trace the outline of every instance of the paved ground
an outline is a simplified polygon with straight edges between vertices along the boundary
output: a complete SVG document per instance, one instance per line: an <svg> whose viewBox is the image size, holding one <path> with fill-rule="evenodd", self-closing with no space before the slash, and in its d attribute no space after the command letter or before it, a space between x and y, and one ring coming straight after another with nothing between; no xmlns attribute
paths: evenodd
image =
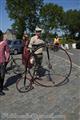
<svg viewBox="0 0 80 120"><path fill-rule="evenodd" d="M35 89L27 93L20 93L17 91L15 83L17 79L19 76L12 73L9 76L7 73L5 82L9 83L8 84L9 91L5 91L6 95L4 96L0 96L0 120L80 120L80 69L76 66L73 64L72 72L70 78L69 77L69 82L61 86L57 87L50 88L46 88L39 86L35 85Z"/></svg>

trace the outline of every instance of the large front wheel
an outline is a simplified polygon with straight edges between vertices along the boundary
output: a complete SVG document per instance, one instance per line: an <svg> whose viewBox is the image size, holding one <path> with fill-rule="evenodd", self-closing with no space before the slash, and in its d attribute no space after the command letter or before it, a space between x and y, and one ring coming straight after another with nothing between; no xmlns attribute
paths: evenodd
<svg viewBox="0 0 80 120"><path fill-rule="evenodd" d="M44 50L43 55L43 57L42 68L39 69L41 69L39 73L40 73L41 79L42 80L36 80L36 82L40 85L47 87L56 86L60 85L66 81L66 79L67 81L71 73L72 66L72 62L70 57L68 53L65 49L60 46L53 46L53 49L49 48L48 49L48 53L50 54L47 54L46 50Z"/></svg>

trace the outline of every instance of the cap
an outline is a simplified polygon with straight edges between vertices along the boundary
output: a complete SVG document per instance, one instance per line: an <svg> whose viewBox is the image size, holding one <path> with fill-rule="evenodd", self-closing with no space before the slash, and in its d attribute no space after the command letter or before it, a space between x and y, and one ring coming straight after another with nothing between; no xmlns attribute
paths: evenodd
<svg viewBox="0 0 80 120"><path fill-rule="evenodd" d="M41 28L37 27L36 26L35 31L40 31L41 33L42 29Z"/></svg>

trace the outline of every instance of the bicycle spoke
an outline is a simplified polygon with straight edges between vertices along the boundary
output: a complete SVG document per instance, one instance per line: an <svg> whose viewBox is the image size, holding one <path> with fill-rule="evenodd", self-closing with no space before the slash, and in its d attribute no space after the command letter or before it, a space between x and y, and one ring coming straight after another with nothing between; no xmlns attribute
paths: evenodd
<svg viewBox="0 0 80 120"><path fill-rule="evenodd" d="M19 79L18 79L16 83L16 87L19 92L24 93L30 91L32 88L31 78L29 77L25 77L24 75Z"/></svg>
<svg viewBox="0 0 80 120"><path fill-rule="evenodd" d="M42 80L41 81L37 80L36 81L41 84L45 86L55 86L60 85L67 79L68 79L69 76L71 72L72 65L71 60L68 54L64 49L60 48L57 50L49 50L49 55L50 59L49 62L46 54L46 51L44 51L43 58L43 62L42 64L43 68L40 73L42 72L42 77L41 75Z"/></svg>

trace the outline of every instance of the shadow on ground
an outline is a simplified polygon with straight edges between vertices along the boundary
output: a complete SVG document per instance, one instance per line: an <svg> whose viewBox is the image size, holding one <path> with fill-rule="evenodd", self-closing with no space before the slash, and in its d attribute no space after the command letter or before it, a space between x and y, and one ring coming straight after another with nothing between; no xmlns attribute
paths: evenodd
<svg viewBox="0 0 80 120"><path fill-rule="evenodd" d="M19 74L12 76L7 79L5 85L3 85L7 87L12 85L15 84L18 79L21 78L21 75Z"/></svg>

